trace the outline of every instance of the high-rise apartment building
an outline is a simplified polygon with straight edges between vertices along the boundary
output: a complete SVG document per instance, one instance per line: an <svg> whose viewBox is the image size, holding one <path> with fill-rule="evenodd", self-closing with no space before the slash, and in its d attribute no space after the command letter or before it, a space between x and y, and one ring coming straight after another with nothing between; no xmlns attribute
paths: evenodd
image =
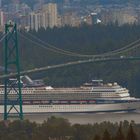
<svg viewBox="0 0 140 140"><path fill-rule="evenodd" d="M47 26L48 24L48 27L53 28L55 26L57 26L57 22L58 18L57 20L58 16L57 9L57 5L54 3L51 3L44 5L42 11L43 9L43 13L45 13L46 22L48 22Z"/></svg>
<svg viewBox="0 0 140 140"><path fill-rule="evenodd" d="M29 25L31 29L36 29L34 30L38 31L38 29L42 27L46 29L47 28L49 27L52 28L56 26L58 26L58 18L57 9L57 5L54 3L48 3L50 4L46 4L42 6L42 9L37 11L33 12L30 13L30 20L29 24L31 25Z"/></svg>
<svg viewBox="0 0 140 140"><path fill-rule="evenodd" d="M49 16L48 11L47 5L44 5L42 8L42 13L41 11L42 15L42 27L46 29L49 25L49 19L48 14Z"/></svg>
<svg viewBox="0 0 140 140"><path fill-rule="evenodd" d="M5 22L5 16L3 11L1 9L0 11L0 30L1 32L4 28Z"/></svg>
<svg viewBox="0 0 140 140"><path fill-rule="evenodd" d="M4 26L5 22L4 24L4 12L2 11L0 11L0 26Z"/></svg>
<svg viewBox="0 0 140 140"><path fill-rule="evenodd" d="M0 9L2 6L2 0L0 0Z"/></svg>
<svg viewBox="0 0 140 140"><path fill-rule="evenodd" d="M41 29L41 19L42 17L40 13L36 13L32 12L30 15L30 27L33 31L35 29L37 32L40 27Z"/></svg>
<svg viewBox="0 0 140 140"><path fill-rule="evenodd" d="M75 13L71 12L69 12L65 13L62 17L62 26L69 25L67 26L78 27L80 24L80 19L79 18Z"/></svg>

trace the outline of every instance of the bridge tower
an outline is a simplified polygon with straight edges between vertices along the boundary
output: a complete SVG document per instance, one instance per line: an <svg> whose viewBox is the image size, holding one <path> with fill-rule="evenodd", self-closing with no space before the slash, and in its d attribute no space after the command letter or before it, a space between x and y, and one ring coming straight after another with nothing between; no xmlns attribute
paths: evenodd
<svg viewBox="0 0 140 140"><path fill-rule="evenodd" d="M10 22L6 24L5 25L5 34L6 34L4 47L5 61L4 59L5 67L5 74L9 74L11 72L8 70L12 70L18 74L14 77L9 78L5 78L5 84L4 101L4 120L6 120L9 118L18 118L22 120L23 119L22 102L21 88L20 75L19 55L18 48L17 28L17 25L14 23ZM12 98L13 97L15 98Z"/></svg>

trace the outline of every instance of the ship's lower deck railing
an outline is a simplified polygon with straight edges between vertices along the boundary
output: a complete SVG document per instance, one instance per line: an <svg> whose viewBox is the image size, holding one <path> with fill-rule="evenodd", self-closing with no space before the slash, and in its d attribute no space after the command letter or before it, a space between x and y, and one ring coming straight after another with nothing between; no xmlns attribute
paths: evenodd
<svg viewBox="0 0 140 140"><path fill-rule="evenodd" d="M123 103L127 103L140 102L140 100L136 100L134 99L132 100L66 100L68 101L64 100L66 101L62 100L23 100L22 103L24 105L57 105L72 104L114 104ZM9 99L8 104L11 105L14 103L15 105L19 103L18 102L16 99L16 101L14 100L10 100ZM0 100L0 105L4 105L4 101Z"/></svg>

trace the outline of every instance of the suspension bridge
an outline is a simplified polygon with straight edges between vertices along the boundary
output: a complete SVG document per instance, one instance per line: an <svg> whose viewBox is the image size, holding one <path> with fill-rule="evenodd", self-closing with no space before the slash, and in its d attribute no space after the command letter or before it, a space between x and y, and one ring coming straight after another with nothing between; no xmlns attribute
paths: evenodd
<svg viewBox="0 0 140 140"><path fill-rule="evenodd" d="M6 120L11 117L17 117L21 119L23 119L22 103L22 96L21 91L22 93L20 81L20 76L23 75L47 70L76 65L87 63L107 62L110 61L129 61L140 60L139 52L138 50L140 46L140 38L135 41L121 48L107 52L106 53L93 55L83 54L75 52L62 49L43 41L29 32L21 32L17 30L17 27L15 23L11 23L6 24L5 27L5 32L2 36L0 40L0 42L4 42L4 52L5 56L4 65L5 63L4 70L4 74L0 75L0 79L4 79L5 83L4 98L4 120ZM76 61L72 61L64 63L37 68L32 69L23 71L20 71L20 67L18 49L18 36L19 36L24 39L41 48L47 51L50 50L48 51L62 55L79 58L80 59ZM17 99L13 101L14 100L11 101L8 97L11 92L9 91L14 90L17 95ZM17 113L16 115L11 114L11 109L15 109ZM16 78L16 83L15 81L11 82L10 78ZM17 105L19 105L18 109ZM12 71L9 70L11 69Z"/></svg>

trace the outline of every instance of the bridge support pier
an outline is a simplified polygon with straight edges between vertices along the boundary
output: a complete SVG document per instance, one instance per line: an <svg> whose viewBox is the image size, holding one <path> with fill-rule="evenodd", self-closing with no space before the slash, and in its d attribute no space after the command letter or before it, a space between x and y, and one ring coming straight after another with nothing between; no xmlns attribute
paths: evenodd
<svg viewBox="0 0 140 140"><path fill-rule="evenodd" d="M19 56L18 47L17 30L17 26L15 23L9 22L9 23L5 25L5 35L6 33L4 49L5 59L5 74L9 74L10 73L9 70L13 70L18 74L14 77L10 78L5 78L5 83L4 100L4 120L6 120L9 118L18 118L22 120L23 119L22 102L21 88L20 75L20 71Z"/></svg>

